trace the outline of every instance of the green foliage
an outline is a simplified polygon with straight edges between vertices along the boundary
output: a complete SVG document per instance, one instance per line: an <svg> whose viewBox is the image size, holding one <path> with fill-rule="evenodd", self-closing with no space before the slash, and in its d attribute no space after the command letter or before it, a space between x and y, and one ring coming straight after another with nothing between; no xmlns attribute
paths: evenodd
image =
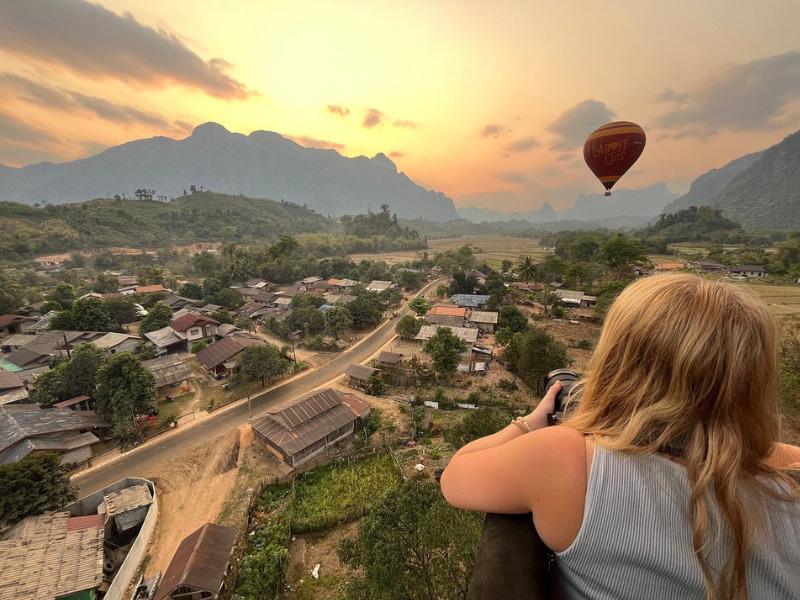
<svg viewBox="0 0 800 600"><path fill-rule="evenodd" d="M11 525L27 516L37 515L47 511L58 510L76 498L76 488L70 483L69 468L61 464L60 456L52 453L28 455L19 462L0 465L0 523Z"/></svg>
<svg viewBox="0 0 800 600"><path fill-rule="evenodd" d="M388 495L373 512L360 522L357 537L342 541L339 550L340 560L354 571L348 586L347 597L352 600L458 600L465 598L469 577L475 558L481 530L481 521L479 515L451 508L441 495L438 486L431 481L408 480Z"/></svg>
<svg viewBox="0 0 800 600"><path fill-rule="evenodd" d="M665 243L669 243L681 241L738 241L742 235L741 226L737 223L722 216L722 211L706 207L692 207L677 212L660 214L657 222L641 231L644 236L656 238Z"/></svg>
<svg viewBox="0 0 800 600"><path fill-rule="evenodd" d="M263 386L286 374L289 370L290 364L281 354L278 348L271 344L248 347L242 352L238 360L239 369L236 375L237 383L242 384L257 382Z"/></svg>
<svg viewBox="0 0 800 600"><path fill-rule="evenodd" d="M414 339L414 338L419 332L423 324L425 323L424 320L415 318L413 315L405 315L396 323L396 332L400 337L401 339L408 340Z"/></svg>
<svg viewBox="0 0 800 600"><path fill-rule="evenodd" d="M190 352L193 354L197 354L209 346L206 340L198 340L193 342L190 348Z"/></svg>
<svg viewBox="0 0 800 600"><path fill-rule="evenodd" d="M471 274L466 273L462 271L458 271L453 274L449 288L449 295L460 294L473 294L478 284L476 277Z"/></svg>
<svg viewBox="0 0 800 600"><path fill-rule="evenodd" d="M203 288L199 284L192 282L187 282L180 287L178 294L183 297L200 300L203 298ZM215 270L214 268L212 274Z"/></svg>
<svg viewBox="0 0 800 600"><path fill-rule="evenodd" d="M644 254L644 249L638 241L621 234L618 234L605 242L602 247L600 253L605 263L611 268L617 269L623 267L647 260Z"/></svg>
<svg viewBox="0 0 800 600"><path fill-rule="evenodd" d="M383 310L383 306L377 294L370 292L365 292L360 294L351 302L347 305L347 309L350 313L353 321L353 327L362 330L374 327L380 323Z"/></svg>
<svg viewBox="0 0 800 600"><path fill-rule="evenodd" d="M522 331L527 327L528 321L527 316L515 305L509 304L501 306L498 317L498 328L508 330L512 333L516 333Z"/></svg>
<svg viewBox="0 0 800 600"><path fill-rule="evenodd" d="M513 261L509 259L503 259L501 263L501 271L504 273L508 273L511 269L513 265Z"/></svg>
<svg viewBox="0 0 800 600"><path fill-rule="evenodd" d="M509 409L502 407L481 407L474 410L469 410L453 425L444 431L444 437L447 442L457 449L475 440L497 432L506 427L510 422L513 415Z"/></svg>
<svg viewBox="0 0 800 600"><path fill-rule="evenodd" d="M216 320L221 324L233 324L234 318L230 311L225 308L223 308L212 313L211 317Z"/></svg>
<svg viewBox="0 0 800 600"><path fill-rule="evenodd" d="M154 376L143 367L138 359L130 353L124 352L110 356L100 368L97 375L97 390L95 395L97 412L104 416L111 424L114 435L119 439L130 439L136 432L135 417L148 413L155 405L156 389Z"/></svg>
<svg viewBox="0 0 800 600"><path fill-rule="evenodd" d="M566 348L545 331L536 327L530 326L523 332L514 334L504 352L504 357L508 364L511 371L515 373L537 393L540 394L544 392L544 376L553 369L567 367L570 363L567 357Z"/></svg>
<svg viewBox="0 0 800 600"><path fill-rule="evenodd" d="M610 281L598 296L597 303L597 310L602 314L606 313L615 299L623 290L627 284L621 281Z"/></svg>
<svg viewBox="0 0 800 600"><path fill-rule="evenodd" d="M9 313L20 307L24 303L22 291L17 283L0 270L0 314L4 314Z"/></svg>
<svg viewBox="0 0 800 600"><path fill-rule="evenodd" d="M57 303L66 310L71 307L76 298L74 287L70 283L62 282L57 285L49 299L50 300Z"/></svg>
<svg viewBox="0 0 800 600"><path fill-rule="evenodd" d="M781 405L783 414L796 432L800 432L800 325L795 324L785 330L779 356L779 377Z"/></svg>
<svg viewBox="0 0 800 600"><path fill-rule="evenodd" d="M382 499L398 485L399 477L396 466L390 455L380 454L375 456L353 462L335 464L315 469L303 475L295 484L295 497L292 509L292 530L300 533L325 529L359 518L373 510Z"/></svg>
<svg viewBox="0 0 800 600"><path fill-rule="evenodd" d="M31 400L47 408L58 402L82 395L94 397L98 373L107 357L103 351L88 343L79 345L71 351L71 358L60 363L40 376L35 389L31 396Z"/></svg>
<svg viewBox="0 0 800 600"><path fill-rule="evenodd" d="M419 316L424 316L431 307L430 303L422 296L417 296L411 300L408 304L409 308L415 313Z"/></svg>
<svg viewBox="0 0 800 600"><path fill-rule="evenodd" d="M537 267L531 256L526 256L521 259L517 270L520 277L527 283L536 279L537 273Z"/></svg>
<svg viewBox="0 0 800 600"><path fill-rule="evenodd" d="M323 314L319 309L312 306L304 306L293 309L285 319L284 322L291 330L302 330L307 335L317 334L323 332L325 328L325 318Z"/></svg>
<svg viewBox="0 0 800 600"><path fill-rule="evenodd" d="M244 315L240 315L235 319L234 324L237 328L247 331L251 332L255 332L256 328L255 321L254 323L253 319Z"/></svg>
<svg viewBox="0 0 800 600"><path fill-rule="evenodd" d="M362 238L369 238L373 236L383 236L389 239L400 239L417 240L419 236L418 232L408 227L401 227L398 223L396 214L390 213L388 205L382 205L379 213L369 213L365 215L345 216L339 218L346 234Z"/></svg>
<svg viewBox="0 0 800 600"><path fill-rule="evenodd" d="M383 396L386 392L386 385L383 379L380 374L375 373L369 377L369 384L370 394L374 396Z"/></svg>
<svg viewBox="0 0 800 600"><path fill-rule="evenodd" d="M117 277L110 273L99 273L96 278L93 288L94 291L103 294L116 292L119 286Z"/></svg>
<svg viewBox="0 0 800 600"><path fill-rule="evenodd" d="M397 284L403 289L407 291L415 291L421 288L425 280L425 275L421 272L416 272L408 270L402 270L397 275Z"/></svg>
<svg viewBox="0 0 800 600"><path fill-rule="evenodd" d="M342 332L353 326L353 319L347 308L339 306L335 306L328 309L323 313L324 317L325 331L338 339Z"/></svg>
<svg viewBox="0 0 800 600"><path fill-rule="evenodd" d="M87 297L74 302L70 308L62 311L51 320L50 329L65 330L105 331L106 332L119 331L122 327L112 317L107 304L101 299L93 297Z"/></svg>
<svg viewBox="0 0 800 600"><path fill-rule="evenodd" d="M447 296L449 292L449 288L446 284L441 284L437 286L436 291L436 295L438 298L442 298Z"/></svg>
<svg viewBox="0 0 800 600"><path fill-rule="evenodd" d="M461 356L468 348L466 343L455 335L449 327L439 327L436 332L425 344L423 349L431 356L435 371L441 376L447 377L453 374L457 369Z"/></svg>
<svg viewBox="0 0 800 600"><path fill-rule="evenodd" d="M145 333L159 329L168 326L172 320L172 311L169 306L158 301L149 311L147 315L143 318L139 328L140 333Z"/></svg>
<svg viewBox="0 0 800 600"><path fill-rule="evenodd" d="M384 307L392 307L394 308L399 307L403 299L402 292L396 288L390 288L379 292L378 296L380 301Z"/></svg>
<svg viewBox="0 0 800 600"><path fill-rule="evenodd" d="M140 319L138 313L133 301L129 298L125 297L119 298L111 298L104 300L105 305L110 317L113 321L122 325L135 322Z"/></svg>

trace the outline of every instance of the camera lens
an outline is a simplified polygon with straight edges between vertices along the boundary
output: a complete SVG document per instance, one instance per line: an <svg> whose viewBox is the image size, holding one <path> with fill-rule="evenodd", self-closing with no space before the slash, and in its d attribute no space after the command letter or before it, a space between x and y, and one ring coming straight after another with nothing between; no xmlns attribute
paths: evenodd
<svg viewBox="0 0 800 600"><path fill-rule="evenodd" d="M569 369L557 369L548 373L545 377L545 394L557 381L561 382L561 388L556 396L554 404L554 413L558 414L563 411L563 403L569 395L571 389L578 379L578 373Z"/></svg>

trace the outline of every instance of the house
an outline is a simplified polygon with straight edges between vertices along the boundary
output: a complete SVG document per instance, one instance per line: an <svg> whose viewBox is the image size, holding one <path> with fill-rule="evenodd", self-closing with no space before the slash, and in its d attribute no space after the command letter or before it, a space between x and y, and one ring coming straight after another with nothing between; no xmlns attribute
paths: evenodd
<svg viewBox="0 0 800 600"><path fill-rule="evenodd" d="M216 312L221 310L224 308L223 306L211 303L208 303L196 309L196 312L207 315L212 315Z"/></svg>
<svg viewBox="0 0 800 600"><path fill-rule="evenodd" d="M217 335L217 327L221 324L214 319L204 315L190 313L173 320L169 326L175 333L180 338L185 342L187 351L191 343L200 340L204 340L210 343L216 339Z"/></svg>
<svg viewBox="0 0 800 600"><path fill-rule="evenodd" d="M271 303L272 306L278 309L287 309L291 306L292 302L292 298L290 297L278 296L273 299Z"/></svg>
<svg viewBox="0 0 800 600"><path fill-rule="evenodd" d="M477 326L480 331L490 333L494 332L498 322L498 312L480 311L472 311L468 318L469 322Z"/></svg>
<svg viewBox="0 0 800 600"><path fill-rule="evenodd" d="M380 375L380 370L368 366L352 363L345 372L348 377L348 382L350 387L367 392L371 391L371 385L370 378L374 375Z"/></svg>
<svg viewBox="0 0 800 600"><path fill-rule="evenodd" d="M64 464L84 462L91 457L91 445L100 441L93 431L110 427L101 417L90 411L74 411L67 408L56 408L42 409L38 404L8 404L0 407L0 464L16 462L28 455L37 452L55 452L61 454L61 460Z"/></svg>
<svg viewBox="0 0 800 600"><path fill-rule="evenodd" d="M348 407L357 419L357 422L364 422L368 417L371 412L371 405L365 400L353 394L346 394L342 394L342 400Z"/></svg>
<svg viewBox="0 0 800 600"><path fill-rule="evenodd" d="M0 392L0 406L15 404L24 404L29 403L29 391L24 387L2 392Z"/></svg>
<svg viewBox="0 0 800 600"><path fill-rule="evenodd" d="M294 298L297 295L308 292L308 288L306 284L300 282L295 284L280 292L279 292L282 297Z"/></svg>
<svg viewBox="0 0 800 600"><path fill-rule="evenodd" d="M574 311L573 315L579 320L589 322L598 322L601 320L595 308L579 308Z"/></svg>
<svg viewBox="0 0 800 600"><path fill-rule="evenodd" d="M35 318L12 314L4 314L0 316L0 336L6 336L14 334L21 333L23 329L23 325L27 323L31 324L35 322Z"/></svg>
<svg viewBox="0 0 800 600"><path fill-rule="evenodd" d="M142 361L142 366L150 372L155 377L157 389L182 383L194 377L194 373L191 367L187 362L190 356L189 354L178 353L164 356L148 360Z"/></svg>
<svg viewBox="0 0 800 600"><path fill-rule="evenodd" d="M528 283L524 282L511 282L510 286L522 291L539 292L544 290L544 284L532 282Z"/></svg>
<svg viewBox="0 0 800 600"><path fill-rule="evenodd" d="M473 344L477 341L477 337L479 332L478 328L452 327L448 327L454 334L468 344ZM433 337L440 327L446 327L448 326L430 325L423 325L414 339L422 343L427 341Z"/></svg>
<svg viewBox="0 0 800 600"><path fill-rule="evenodd" d="M731 275L742 276L748 278L762 278L767 275L765 268L760 265L738 265L730 268Z"/></svg>
<svg viewBox="0 0 800 600"><path fill-rule="evenodd" d="M12 366L11 370L18 371L27 370L49 365L52 355L48 353L36 350L26 347L22 347L3 357L4 361Z"/></svg>
<svg viewBox="0 0 800 600"><path fill-rule="evenodd" d="M333 294L343 294L353 289L358 283L357 281L350 279L329 278L327 282L329 286L327 292Z"/></svg>
<svg viewBox="0 0 800 600"><path fill-rule="evenodd" d="M307 285L307 291L317 293L324 293L329 291L332 287L327 280L321 280L308 284Z"/></svg>
<svg viewBox="0 0 800 600"><path fill-rule="evenodd" d="M24 382L20 376L15 373L3 370L0 369L0 393L3 393L23 388L25 387Z"/></svg>
<svg viewBox="0 0 800 600"><path fill-rule="evenodd" d="M472 374L485 375L489 370L493 355L493 351L491 347L472 344L461 356L461 360L456 370Z"/></svg>
<svg viewBox="0 0 800 600"><path fill-rule="evenodd" d="M114 332L110 332L91 342L94 346L111 354L122 352L133 352L142 344L142 339L138 336Z"/></svg>
<svg viewBox="0 0 800 600"><path fill-rule="evenodd" d="M6 338L0 340L0 350L5 353L12 352L26 346L35 340L35 334L14 334Z"/></svg>
<svg viewBox="0 0 800 600"><path fill-rule="evenodd" d="M173 311L177 311L181 309L194 307L203 303L201 301L185 297L179 296L175 294L170 294L160 301L170 307Z"/></svg>
<svg viewBox="0 0 800 600"><path fill-rule="evenodd" d="M165 288L160 284L153 284L151 285L143 285L135 287L135 294L141 294L164 293L169 292L169 290Z"/></svg>
<svg viewBox="0 0 800 600"><path fill-rule="evenodd" d="M580 306L585 293L583 291L579 291L564 289L559 289L554 292L562 304L569 306Z"/></svg>
<svg viewBox="0 0 800 600"><path fill-rule="evenodd" d="M258 322L278 311L274 307L270 307L256 301L252 301L241 306L238 310L241 315L249 318L254 321Z"/></svg>
<svg viewBox="0 0 800 600"><path fill-rule="evenodd" d="M264 341L252 335L242 333L227 336L218 341L211 344L196 355L201 364L217 379L231 375L237 369L236 357L247 348L254 346L265 345Z"/></svg>
<svg viewBox="0 0 800 600"><path fill-rule="evenodd" d="M469 308L449 305L438 305L431 308L425 315L425 321L430 324L435 325L443 325L453 327L465 327L471 311Z"/></svg>
<svg viewBox="0 0 800 600"><path fill-rule="evenodd" d="M397 287L394 283L390 281L380 280L374 280L365 287L366 291L378 293L389 289L393 289Z"/></svg>
<svg viewBox="0 0 800 600"><path fill-rule="evenodd" d="M356 296L349 294L342 294L336 301L332 303L338 306L345 306L356 300Z"/></svg>
<svg viewBox="0 0 800 600"><path fill-rule="evenodd" d="M379 355L376 361L376 365L382 370L386 369L389 370L397 368L402 362L403 354L387 351L382 351Z"/></svg>
<svg viewBox="0 0 800 600"><path fill-rule="evenodd" d="M76 411L91 411L91 398L85 395L81 395L70 399L53 404L53 408L67 408Z"/></svg>
<svg viewBox="0 0 800 600"><path fill-rule="evenodd" d="M703 273L718 273L722 272L725 268L723 265L714 261L707 260L703 260L695 263L693 265L695 269Z"/></svg>
<svg viewBox="0 0 800 600"><path fill-rule="evenodd" d="M458 306L473 308L477 308L484 305L489 301L489 295L471 294L455 294L449 299Z"/></svg>
<svg viewBox="0 0 800 600"><path fill-rule="evenodd" d="M292 467L297 467L339 441L353 434L357 418L350 406L344 402L342 393L332 388L328 388L305 398L279 411L262 416L253 421L252 428L257 438L265 444L267 448Z"/></svg>
<svg viewBox="0 0 800 600"><path fill-rule="evenodd" d="M486 274L476 269L472 269L467 271L467 275L475 278L479 285L485 284L487 278Z"/></svg>
<svg viewBox="0 0 800 600"><path fill-rule="evenodd" d="M218 598L224 584L237 536L236 529L207 523L181 541L156 590L154 600L174 600L211 599Z"/></svg>
<svg viewBox="0 0 800 600"><path fill-rule="evenodd" d="M316 276L310 276L301 280L300 283L307 285L312 285L320 281L322 281L322 277Z"/></svg>
<svg viewBox="0 0 800 600"><path fill-rule="evenodd" d="M157 354L162 354L183 349L185 350L186 342L169 326L167 326L156 330L144 333L143 336L155 346Z"/></svg>
<svg viewBox="0 0 800 600"><path fill-rule="evenodd" d="M40 256L33 259L40 267L48 268L57 267L63 265L71 260L71 254L67 253L61 254Z"/></svg>
<svg viewBox="0 0 800 600"><path fill-rule="evenodd" d="M269 290L273 288L274 284L264 279L258 278L252 278L245 281L242 285L242 287L247 288L253 288L263 290Z"/></svg>
<svg viewBox="0 0 800 600"><path fill-rule="evenodd" d="M591 308L596 307L597 303L597 296L587 295L584 294L580 301L580 306L583 308Z"/></svg>
<svg viewBox="0 0 800 600"><path fill-rule="evenodd" d="M655 265L654 270L658 272L671 271L680 270L686 268L686 264L682 262L672 261L664 261L666 262L661 262Z"/></svg>
<svg viewBox="0 0 800 600"><path fill-rule="evenodd" d="M138 277L134 275L119 275L117 278L118 285L121 287L135 287L139 285Z"/></svg>

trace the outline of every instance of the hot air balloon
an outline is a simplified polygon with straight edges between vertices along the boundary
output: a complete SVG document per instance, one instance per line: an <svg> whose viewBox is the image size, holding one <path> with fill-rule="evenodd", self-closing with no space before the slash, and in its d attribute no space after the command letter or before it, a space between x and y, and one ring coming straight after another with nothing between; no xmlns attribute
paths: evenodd
<svg viewBox="0 0 800 600"><path fill-rule="evenodd" d="M607 124L598 128L589 135L584 145L584 158L588 167L606 188L605 196L611 196L610 190L638 159L644 150L646 142L646 136L644 130L637 124L625 121L619 121Z"/></svg>

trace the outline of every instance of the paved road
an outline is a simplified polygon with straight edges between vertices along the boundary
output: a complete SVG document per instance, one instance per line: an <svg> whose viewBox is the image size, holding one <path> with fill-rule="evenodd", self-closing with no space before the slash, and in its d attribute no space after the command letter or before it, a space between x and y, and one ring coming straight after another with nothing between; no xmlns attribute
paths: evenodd
<svg viewBox="0 0 800 600"><path fill-rule="evenodd" d="M79 489L79 497L89 494L124 477L146 476L161 463L178 457L190 450L248 421L248 407L245 402L213 414L195 425L160 436L113 461L76 476L72 479ZM350 364L363 362L394 338L397 318L391 318L376 329L353 348L340 354L322 366L308 371L293 379L253 397L251 401L254 417L265 412L278 403L296 398L341 376ZM418 292L426 295L443 281L435 280ZM399 311L401 316L409 310L405 306Z"/></svg>

